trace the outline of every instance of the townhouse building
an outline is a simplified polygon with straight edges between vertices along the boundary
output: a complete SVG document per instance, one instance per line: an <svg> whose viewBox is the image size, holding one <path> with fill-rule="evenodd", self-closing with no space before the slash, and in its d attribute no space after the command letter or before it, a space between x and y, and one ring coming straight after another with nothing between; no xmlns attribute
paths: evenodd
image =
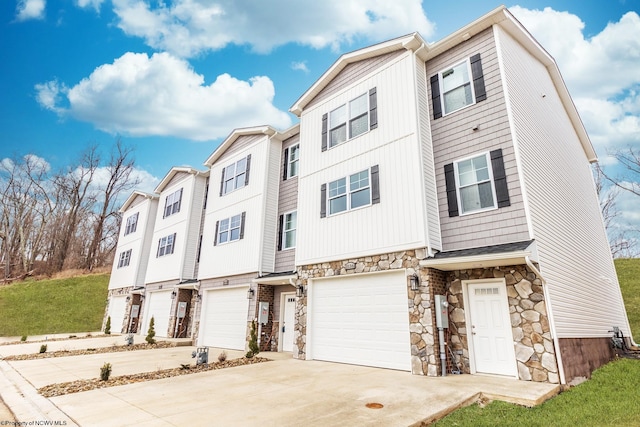
<svg viewBox="0 0 640 427"><path fill-rule="evenodd" d="M610 329L617 325L628 338L631 332L603 225L590 165L598 159L553 58L548 54L506 8L500 7L432 45L415 33L342 55L291 107L300 124L281 133L268 126L235 130L205 162L210 180L207 205L202 218L200 262L193 274L170 278L148 270L161 267L150 260L145 279L146 295L169 295L166 286L177 286L189 276L192 301L202 301L191 313L192 337L200 346L245 349L250 322L258 318L262 350L291 351L293 357L405 370L417 375L436 376L452 371L506 376L528 381L567 383L611 360ZM160 232L160 212L155 223L153 241L171 234L169 228ZM159 186L161 204L168 193ZM166 300L161 310L175 310ZM153 313L158 304L144 308Z"/></svg>

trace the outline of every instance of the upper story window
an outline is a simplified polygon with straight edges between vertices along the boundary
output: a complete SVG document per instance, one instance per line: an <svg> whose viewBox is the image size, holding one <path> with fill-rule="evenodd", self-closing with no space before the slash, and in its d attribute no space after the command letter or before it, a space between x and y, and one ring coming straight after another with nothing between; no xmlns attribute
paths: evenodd
<svg viewBox="0 0 640 427"><path fill-rule="evenodd" d="M126 225L125 229L124 234L125 235L136 232L139 213L137 211L136 213L128 217L126 221Z"/></svg>
<svg viewBox="0 0 640 427"><path fill-rule="evenodd" d="M510 202L506 179L502 150L498 149L490 152L459 160L455 162L445 165L445 176L448 206L450 217L478 212L509 206Z"/></svg>
<svg viewBox="0 0 640 427"><path fill-rule="evenodd" d="M223 169L221 178L220 195L221 196L248 185L249 181L249 176L251 155L247 156L227 166Z"/></svg>
<svg viewBox="0 0 640 427"><path fill-rule="evenodd" d="M132 250L130 248L129 250L121 252L119 256L119 259L117 268L121 268L124 267L129 266L131 257Z"/></svg>
<svg viewBox="0 0 640 427"><path fill-rule="evenodd" d="M244 235L245 212L216 222L215 238L214 245L231 242L242 239Z"/></svg>
<svg viewBox="0 0 640 427"><path fill-rule="evenodd" d="M465 107L486 99L486 91L480 54L477 54L465 60L441 71L430 78L432 95L433 118L437 119L445 115L459 110Z"/></svg>
<svg viewBox="0 0 640 427"><path fill-rule="evenodd" d="M367 92L346 103L328 113L324 114L322 118L322 151L331 148L377 127L378 122L377 117L377 90L374 88Z"/></svg>
<svg viewBox="0 0 640 427"><path fill-rule="evenodd" d="M293 177L298 175L299 155L300 148L298 143L286 148L284 152L284 166L283 179L285 180Z"/></svg>
<svg viewBox="0 0 640 427"><path fill-rule="evenodd" d="M182 188L167 196L165 201L165 205L163 218L165 218L176 213L180 212L181 203L181 199L183 190Z"/></svg>
<svg viewBox="0 0 640 427"><path fill-rule="evenodd" d="M379 167L376 165L368 169L356 173L330 182L321 186L321 217L355 209L380 202L379 179Z"/></svg>
<svg viewBox="0 0 640 427"><path fill-rule="evenodd" d="M296 210L292 212L288 213L279 216L279 227L278 246L278 250L295 248L296 242L297 214Z"/></svg>
<svg viewBox="0 0 640 427"><path fill-rule="evenodd" d="M161 257L167 255L173 254L174 252L176 233L172 234L164 237L159 240L157 252L157 257Z"/></svg>

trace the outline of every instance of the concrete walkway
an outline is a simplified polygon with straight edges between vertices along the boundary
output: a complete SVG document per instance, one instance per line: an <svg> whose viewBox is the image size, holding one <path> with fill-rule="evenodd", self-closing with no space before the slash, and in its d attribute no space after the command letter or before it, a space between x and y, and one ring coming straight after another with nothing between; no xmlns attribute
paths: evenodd
<svg viewBox="0 0 640 427"><path fill-rule="evenodd" d="M48 384L98 376L100 367L106 360L113 365L113 375L176 367L183 363L193 363L191 356L192 347L171 348L23 361L0 361L0 395L11 408L18 421L66 421L68 425L93 426L132 425L153 426L192 426L225 425L261 426L392 425L406 426L434 419L482 397L504 400L531 406L540 403L558 392L558 386L495 377L463 375L440 378L414 376L407 372L315 361L299 361L284 353L261 353L260 356L279 359L269 362L77 393L47 399L36 393L36 388ZM210 349L210 360L215 360L220 350ZM227 351L229 358L241 356L241 352ZM383 405L378 410L366 406L372 403ZM87 340L87 347L94 347L93 338Z"/></svg>

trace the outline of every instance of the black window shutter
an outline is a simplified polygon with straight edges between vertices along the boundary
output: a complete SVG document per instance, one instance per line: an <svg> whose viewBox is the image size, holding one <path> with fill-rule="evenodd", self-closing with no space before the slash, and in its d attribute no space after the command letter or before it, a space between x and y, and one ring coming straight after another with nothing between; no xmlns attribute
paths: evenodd
<svg viewBox="0 0 640 427"><path fill-rule="evenodd" d="M277 245L277 249L278 251L282 250L282 242L283 238L282 237L283 229L284 215L280 215L278 221L278 232Z"/></svg>
<svg viewBox="0 0 640 427"><path fill-rule="evenodd" d="M321 204L320 217L322 218L326 217L326 196L327 188L326 184L322 184L321 187Z"/></svg>
<svg viewBox="0 0 640 427"><path fill-rule="evenodd" d="M289 148L288 148L284 150L284 159L283 174L283 178L281 179L286 180L288 177L288 164Z"/></svg>
<svg viewBox="0 0 640 427"><path fill-rule="evenodd" d="M163 212L163 217L164 219L167 215L166 216L167 211L167 207L169 199L169 197L168 195L165 199L165 204Z"/></svg>
<svg viewBox="0 0 640 427"><path fill-rule="evenodd" d="M442 107L441 103L440 94L439 79L437 74L430 78L432 96L433 118L436 119L442 117Z"/></svg>
<svg viewBox="0 0 640 427"><path fill-rule="evenodd" d="M480 54L479 53L470 57L470 61L472 73L476 102L484 101L487 98L483 74L483 72Z"/></svg>
<svg viewBox="0 0 640 427"><path fill-rule="evenodd" d="M175 234L174 232L173 237L171 248L171 252L169 253L173 254L174 252L174 250L176 242L176 232Z"/></svg>
<svg viewBox="0 0 640 427"><path fill-rule="evenodd" d="M244 233L245 224L245 220L246 212L242 212L241 218L241 222L240 233L239 239L243 239Z"/></svg>
<svg viewBox="0 0 640 427"><path fill-rule="evenodd" d="M327 130L328 122L327 124L328 119L328 115L326 112L322 117L322 134L321 151L326 151L327 149L327 140L328 136L327 134Z"/></svg>
<svg viewBox="0 0 640 427"><path fill-rule="evenodd" d="M181 208L181 202L183 190L183 188L182 187L179 191L178 205L177 208L176 212L179 212Z"/></svg>
<svg viewBox="0 0 640 427"><path fill-rule="evenodd" d="M491 162L498 206L500 208L510 206L510 201L504 165L502 150L498 149L490 152Z"/></svg>
<svg viewBox="0 0 640 427"><path fill-rule="evenodd" d="M160 256L160 252L161 242L162 239L159 239L158 244L157 252L156 257L159 257Z"/></svg>
<svg viewBox="0 0 640 427"><path fill-rule="evenodd" d="M370 129L374 129L378 127L377 108L377 90L375 87L369 90L369 119Z"/></svg>
<svg viewBox="0 0 640 427"><path fill-rule="evenodd" d="M225 172L226 168L223 168L221 174L220 190L219 195L221 196L223 195L224 185Z"/></svg>
<svg viewBox="0 0 640 427"><path fill-rule="evenodd" d="M449 163L444 166L447 197L449 217L454 217L459 215L457 200L456 188L455 177L455 173L453 163Z"/></svg>
<svg viewBox="0 0 640 427"><path fill-rule="evenodd" d="M371 186L372 200L372 204L376 204L380 203L379 177L379 165L375 165L371 167Z"/></svg>
<svg viewBox="0 0 640 427"><path fill-rule="evenodd" d="M248 185L249 183L250 166L251 162L251 154L249 154L246 159L245 181L245 185Z"/></svg>
<svg viewBox="0 0 640 427"><path fill-rule="evenodd" d="M218 245L217 244L217 242L219 227L219 221L216 221L215 227L214 242L214 246Z"/></svg>

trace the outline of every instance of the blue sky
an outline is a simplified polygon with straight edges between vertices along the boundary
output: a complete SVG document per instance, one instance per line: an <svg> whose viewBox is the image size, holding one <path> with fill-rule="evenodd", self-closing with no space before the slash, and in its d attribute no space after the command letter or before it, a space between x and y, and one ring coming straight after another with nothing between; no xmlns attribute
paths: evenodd
<svg viewBox="0 0 640 427"><path fill-rule="evenodd" d="M118 136L134 149L143 189L150 191L172 166L187 165L203 169L202 163L234 127L268 124L283 130L297 121L288 108L343 53L415 31L435 42L500 5L494 2L473 0L439 2L412 0L340 0L321 2L309 0L248 1L244 0L2 0L0 10L0 159L34 153L55 168L72 164L84 147L96 143L108 150ZM507 5L557 61L602 163L612 171L617 167L606 151L640 143L640 0L523 0ZM640 229L640 203L636 198L624 196L619 199L620 219Z"/></svg>

